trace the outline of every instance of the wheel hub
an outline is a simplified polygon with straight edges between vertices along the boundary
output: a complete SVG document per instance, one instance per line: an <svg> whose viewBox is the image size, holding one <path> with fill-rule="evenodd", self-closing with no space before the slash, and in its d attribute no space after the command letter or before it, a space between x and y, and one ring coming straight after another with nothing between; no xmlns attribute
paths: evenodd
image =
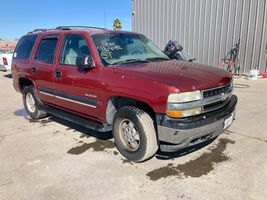
<svg viewBox="0 0 267 200"><path fill-rule="evenodd" d="M26 96L26 105L28 109L31 113L34 113L36 109L35 101L31 93L27 93Z"/></svg>
<svg viewBox="0 0 267 200"><path fill-rule="evenodd" d="M138 149L140 145L140 136L136 127L132 121L128 120L123 120L120 125L120 134L124 142L125 148L126 146L128 150L134 151Z"/></svg>

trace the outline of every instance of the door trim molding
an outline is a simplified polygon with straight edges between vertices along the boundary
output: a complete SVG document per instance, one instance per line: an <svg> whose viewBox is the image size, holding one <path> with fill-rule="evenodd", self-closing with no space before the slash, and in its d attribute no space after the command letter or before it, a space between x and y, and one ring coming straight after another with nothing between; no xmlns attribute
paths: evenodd
<svg viewBox="0 0 267 200"><path fill-rule="evenodd" d="M45 95L52 96L52 97L67 101L82 105L87 106L92 108L96 108L97 106L97 100L95 99L91 99L85 98L78 96L65 93L52 90L47 88L41 87L40 86L39 91L40 93Z"/></svg>

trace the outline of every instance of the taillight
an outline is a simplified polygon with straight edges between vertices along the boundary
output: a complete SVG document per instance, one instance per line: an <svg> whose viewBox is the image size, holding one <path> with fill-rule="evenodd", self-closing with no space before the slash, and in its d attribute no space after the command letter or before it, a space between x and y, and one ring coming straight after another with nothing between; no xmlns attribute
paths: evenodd
<svg viewBox="0 0 267 200"><path fill-rule="evenodd" d="M3 59L3 63L4 65L8 65L8 63L6 57L1 58Z"/></svg>

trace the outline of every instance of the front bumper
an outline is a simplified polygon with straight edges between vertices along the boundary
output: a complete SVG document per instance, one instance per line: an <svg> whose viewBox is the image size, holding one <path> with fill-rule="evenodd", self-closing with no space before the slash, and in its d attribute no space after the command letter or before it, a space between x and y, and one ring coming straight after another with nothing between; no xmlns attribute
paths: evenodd
<svg viewBox="0 0 267 200"><path fill-rule="evenodd" d="M196 116L183 119L176 119L170 118L163 114L157 114L156 116L158 132L158 138L161 143L160 147L162 151L168 152L172 152L177 151L183 149L187 147L193 146L211 139L216 137L223 132L225 120L235 114L235 109L237 102L237 98L234 94L230 100L228 104L221 108L217 110L211 112Z"/></svg>

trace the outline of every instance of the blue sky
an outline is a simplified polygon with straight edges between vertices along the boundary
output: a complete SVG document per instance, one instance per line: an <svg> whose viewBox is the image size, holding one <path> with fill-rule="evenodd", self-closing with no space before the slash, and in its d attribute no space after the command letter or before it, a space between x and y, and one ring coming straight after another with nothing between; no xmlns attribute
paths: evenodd
<svg viewBox="0 0 267 200"><path fill-rule="evenodd" d="M131 0L42 0L1 0L0 19L0 38L10 40L21 37L21 36L34 29L41 28L50 28L62 25L81 25L105 27L112 30L112 23L115 18L118 18L122 21L122 30L131 30ZM104 19L106 14L106 20Z"/></svg>

